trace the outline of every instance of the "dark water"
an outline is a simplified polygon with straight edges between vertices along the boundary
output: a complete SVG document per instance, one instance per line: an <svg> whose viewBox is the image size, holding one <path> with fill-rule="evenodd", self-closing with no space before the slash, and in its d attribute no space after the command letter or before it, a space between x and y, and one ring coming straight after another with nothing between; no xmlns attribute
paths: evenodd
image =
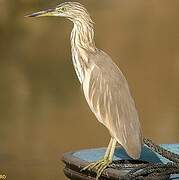
<svg viewBox="0 0 179 180"><path fill-rule="evenodd" d="M31 12L56 5L59 1L16 0L12 1L8 0L0 0L0 87L1 91L0 96L0 174L6 174L7 179L27 179L37 179L50 180L65 179L62 171L63 167L60 158L64 152L84 148L106 146L109 139L109 135L106 129L97 122L94 116L90 111L82 94L81 89L72 66L71 60L69 35L72 28L72 24L61 18L49 18L27 19L22 16ZM149 137L160 143L173 143L179 141L178 131L179 127L179 78L179 0L154 0L146 1L138 0L134 1L124 0L106 0L102 1L86 0L81 2L86 5L96 23L95 27L96 31L96 44L111 55L113 59L120 67L126 76L130 84L131 90L136 102L145 136Z"/></svg>

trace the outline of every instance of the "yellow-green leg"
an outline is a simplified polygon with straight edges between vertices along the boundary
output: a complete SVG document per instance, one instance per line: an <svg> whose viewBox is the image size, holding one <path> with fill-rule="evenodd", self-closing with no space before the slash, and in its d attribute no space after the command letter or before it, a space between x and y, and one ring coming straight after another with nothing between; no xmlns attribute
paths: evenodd
<svg viewBox="0 0 179 180"><path fill-rule="evenodd" d="M117 141L113 138L111 138L111 139L105 154L103 158L103 159L100 160L96 162L90 164L84 168L83 167L82 171L89 170L93 170L95 171L97 175L96 176L96 180L98 180L104 170L108 167L111 162L112 164L112 160L116 144Z"/></svg>

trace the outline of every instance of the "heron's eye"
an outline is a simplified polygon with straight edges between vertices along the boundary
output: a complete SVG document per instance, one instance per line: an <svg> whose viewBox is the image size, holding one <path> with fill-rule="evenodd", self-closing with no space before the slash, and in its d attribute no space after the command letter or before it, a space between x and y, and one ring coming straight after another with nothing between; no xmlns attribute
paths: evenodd
<svg viewBox="0 0 179 180"><path fill-rule="evenodd" d="M65 12L63 11L66 11L66 9L67 8L63 7L62 6L61 11Z"/></svg>

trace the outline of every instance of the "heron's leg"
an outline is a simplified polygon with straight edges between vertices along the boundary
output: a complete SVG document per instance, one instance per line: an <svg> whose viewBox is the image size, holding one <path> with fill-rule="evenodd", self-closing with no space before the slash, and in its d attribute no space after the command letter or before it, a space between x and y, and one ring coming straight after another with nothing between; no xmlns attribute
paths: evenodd
<svg viewBox="0 0 179 180"><path fill-rule="evenodd" d="M112 161L116 145L117 141L113 138L112 139L112 144L108 155L107 153L107 156L104 156L104 158L101 163L100 161L97 166L96 164L95 170L96 168L97 177L96 175L96 180L98 180L98 179L106 168L112 163Z"/></svg>
<svg viewBox="0 0 179 180"><path fill-rule="evenodd" d="M104 159L107 159L108 158L110 153L113 140L113 138L111 138L108 146L104 156ZM89 170L93 169L96 165L97 163L98 162L102 160L99 160L99 161L91 163L87 166L82 169L82 171Z"/></svg>
<svg viewBox="0 0 179 180"><path fill-rule="evenodd" d="M109 156L110 152L112 146L113 138L111 138L106 151L104 157L105 158L107 158Z"/></svg>
<svg viewBox="0 0 179 180"><path fill-rule="evenodd" d="M97 174L96 179L96 180L100 177L102 173L112 161L113 156L116 144L117 141L113 138L111 138L111 139L105 154L103 158L100 160L96 162L90 164L86 167L82 169L82 171L87 170L92 170L96 171Z"/></svg>

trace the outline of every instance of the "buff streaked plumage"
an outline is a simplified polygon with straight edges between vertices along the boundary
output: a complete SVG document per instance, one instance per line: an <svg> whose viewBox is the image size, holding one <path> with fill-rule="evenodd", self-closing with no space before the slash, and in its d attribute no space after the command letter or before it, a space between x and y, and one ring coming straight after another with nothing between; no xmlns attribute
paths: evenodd
<svg viewBox="0 0 179 180"><path fill-rule="evenodd" d="M111 59L107 54L100 50L98 52L91 55L90 58L94 60L86 73L85 79L83 85L83 87L87 101L91 109L96 116L98 120L108 128L110 133L118 142L118 143L122 145L130 156L135 159L139 158L141 152L142 138L140 124L134 101L130 93L127 82L125 78L122 73L117 66L113 63Z"/></svg>
<svg viewBox="0 0 179 180"><path fill-rule="evenodd" d="M93 169L97 171L97 180L105 168L111 163L117 141L123 147L131 158L137 159L140 157L142 145L142 134L138 115L135 104L130 92L127 81L118 67L107 54L95 47L93 22L88 12L84 6L77 2L65 2L52 9L42 11L29 15L29 17L52 16L59 16L64 17L72 21L74 25L71 35L71 49L73 62L75 70L84 92L85 97L92 111L98 120L100 122L110 131L111 139L106 152L104 158L88 166L83 170L89 169Z"/></svg>

